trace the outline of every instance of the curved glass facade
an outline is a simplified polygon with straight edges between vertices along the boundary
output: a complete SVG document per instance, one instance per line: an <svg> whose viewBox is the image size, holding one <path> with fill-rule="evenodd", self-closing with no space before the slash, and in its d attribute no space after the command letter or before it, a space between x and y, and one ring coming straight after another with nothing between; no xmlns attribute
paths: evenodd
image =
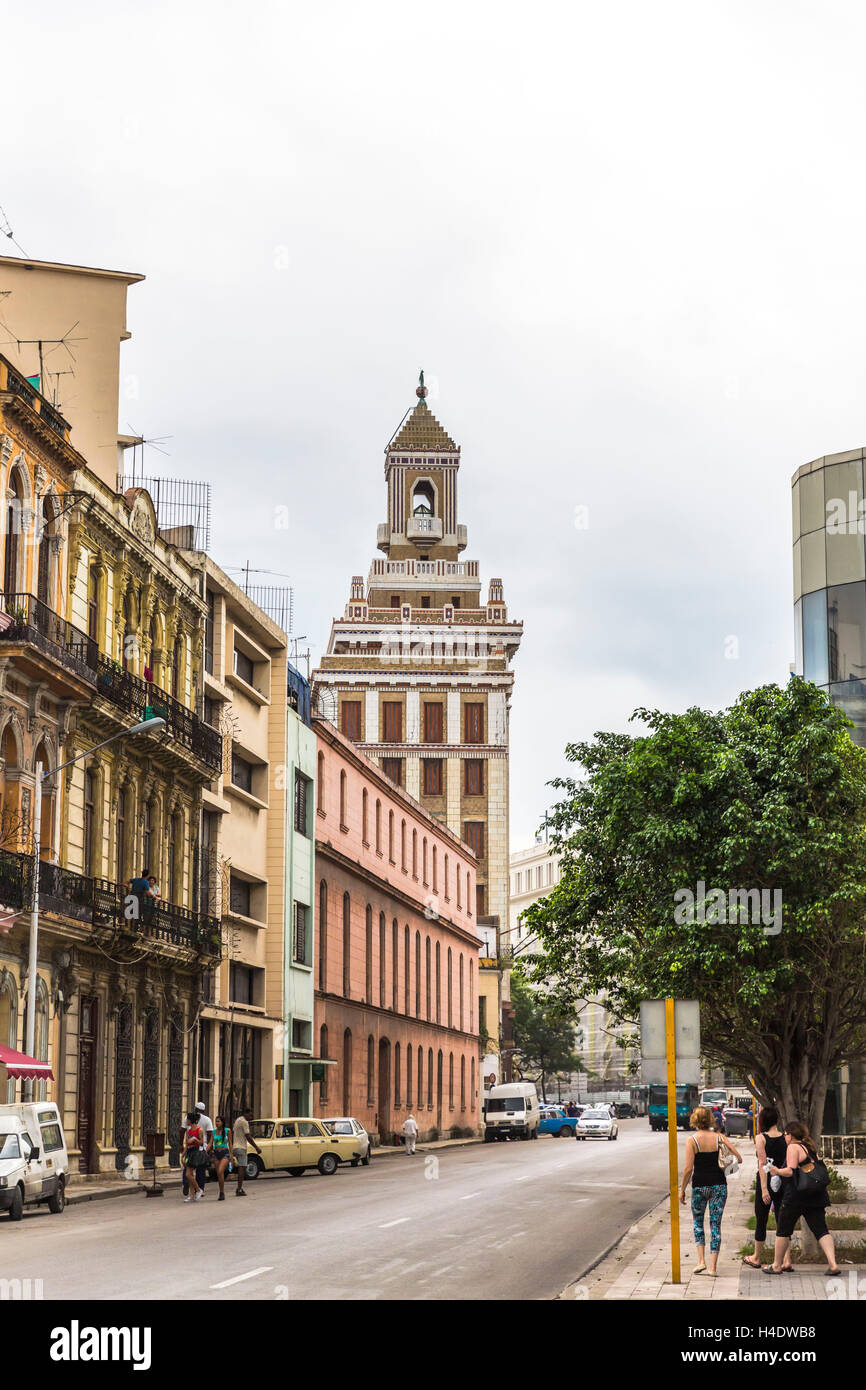
<svg viewBox="0 0 866 1390"><path fill-rule="evenodd" d="M866 747L866 502L864 498L864 450L858 450L819 459L797 471L792 484L795 642L795 671L824 688L853 722L852 740Z"/></svg>

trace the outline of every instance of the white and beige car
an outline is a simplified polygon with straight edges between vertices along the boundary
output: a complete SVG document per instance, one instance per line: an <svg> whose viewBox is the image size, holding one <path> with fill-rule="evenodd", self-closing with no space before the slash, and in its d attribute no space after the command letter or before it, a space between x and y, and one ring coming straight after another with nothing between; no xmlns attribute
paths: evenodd
<svg viewBox="0 0 866 1390"><path fill-rule="evenodd" d="M609 1140L616 1140L618 1136L618 1121L610 1113L607 1107L585 1109L579 1118L577 1124L576 1137L585 1138L601 1138Z"/></svg>
<svg viewBox="0 0 866 1390"><path fill-rule="evenodd" d="M343 1137L356 1137L359 1148L359 1156L351 1160L352 1166L356 1167L359 1163L364 1166L369 1166L372 1146L369 1134L361 1124L354 1117L327 1117L321 1121L331 1133Z"/></svg>

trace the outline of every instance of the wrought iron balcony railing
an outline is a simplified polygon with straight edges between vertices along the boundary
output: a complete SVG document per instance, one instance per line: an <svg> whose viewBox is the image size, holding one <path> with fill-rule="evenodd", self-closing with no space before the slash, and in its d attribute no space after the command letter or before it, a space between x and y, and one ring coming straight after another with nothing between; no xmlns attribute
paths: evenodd
<svg viewBox="0 0 866 1390"><path fill-rule="evenodd" d="M160 900L156 902L128 893L123 885L82 875L46 861L41 861L39 879L40 908L91 926L104 926L113 922L129 931L174 945L188 947L207 957L219 956L221 946L219 918ZM33 857L0 848L0 906L27 912L32 900Z"/></svg>
<svg viewBox="0 0 866 1390"><path fill-rule="evenodd" d="M97 693L135 717L139 722L150 716L158 716L165 719L167 733L216 772L222 768L222 738L219 732L206 723L172 696L155 685L143 680L100 653L97 659Z"/></svg>
<svg viewBox="0 0 866 1390"><path fill-rule="evenodd" d="M90 683L95 685L98 651L97 643L85 633L70 624L34 595L25 593L0 594L0 641L16 641L32 645Z"/></svg>

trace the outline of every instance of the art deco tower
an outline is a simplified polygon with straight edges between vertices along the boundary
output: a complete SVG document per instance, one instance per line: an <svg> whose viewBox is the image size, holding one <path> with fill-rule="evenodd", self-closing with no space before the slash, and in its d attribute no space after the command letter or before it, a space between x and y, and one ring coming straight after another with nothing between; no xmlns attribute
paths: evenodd
<svg viewBox="0 0 866 1390"><path fill-rule="evenodd" d="M417 404L407 415L385 451L387 520L378 526L377 543L385 558L373 560L367 579L354 575L344 616L334 621L327 651L312 679L318 711L383 765L385 772L470 845L479 860L476 918L498 917L502 929L507 928L509 868L508 817L509 702L514 676L509 666L522 638L522 622L509 621L501 579L491 579L486 603L482 603L477 562L460 558L467 545L467 527L459 521L458 492L460 449L428 408L422 372Z"/></svg>

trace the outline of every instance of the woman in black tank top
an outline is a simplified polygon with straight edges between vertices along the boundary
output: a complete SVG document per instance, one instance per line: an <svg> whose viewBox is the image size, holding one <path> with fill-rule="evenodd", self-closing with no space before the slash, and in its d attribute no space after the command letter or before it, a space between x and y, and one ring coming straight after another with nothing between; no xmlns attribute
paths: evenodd
<svg viewBox="0 0 866 1390"><path fill-rule="evenodd" d="M743 1264L758 1269L762 1269L762 1257L766 1240L768 1218L772 1209L778 1222L781 1207L790 1179L781 1179L781 1184L775 1192L770 1185L770 1175L763 1170L767 1161L771 1161L778 1167L785 1166L787 1147L783 1133L780 1127L778 1109L771 1107L762 1107L758 1117L758 1131L756 1137L757 1170L755 1200L755 1237L753 1254L743 1259ZM794 1268L789 1251L782 1266L783 1272L793 1272Z"/></svg>
<svg viewBox="0 0 866 1390"><path fill-rule="evenodd" d="M685 1203L685 1192L690 1178L692 1185L691 1201L695 1244L697 1248L698 1264L694 1272L715 1276L721 1243L721 1222L727 1195L726 1175L720 1164L728 1151L741 1162L740 1153L727 1137L713 1133L713 1113L707 1106L698 1106L692 1114L690 1123L696 1132L687 1142L680 1192L680 1202ZM705 1260L705 1215L708 1209L710 1220L710 1258Z"/></svg>

